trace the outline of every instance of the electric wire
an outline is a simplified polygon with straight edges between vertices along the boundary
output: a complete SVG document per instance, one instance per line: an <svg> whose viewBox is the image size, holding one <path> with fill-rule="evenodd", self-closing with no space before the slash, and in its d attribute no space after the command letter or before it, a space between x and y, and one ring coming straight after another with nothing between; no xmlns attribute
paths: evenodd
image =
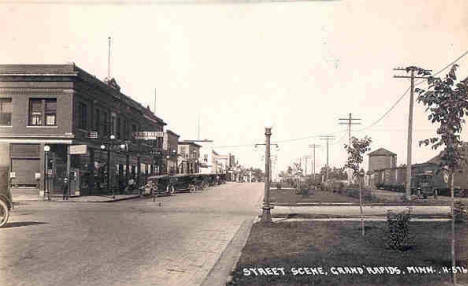
<svg viewBox="0 0 468 286"><path fill-rule="evenodd" d="M401 101L408 93L412 87L408 87L405 91L397 100L384 114L371 124L370 125L358 130L355 130L355 132L361 132L370 128L374 126L386 117ZM468 50L467 50L454 60L432 75L432 76L436 76L450 67L456 63L468 54ZM415 86L417 86L423 83L425 81L423 80L419 80L415 82Z"/></svg>
<svg viewBox="0 0 468 286"><path fill-rule="evenodd" d="M385 118L401 101L408 93L411 90L409 86L405 91L387 111L375 121L369 125L363 128L353 131L356 132L361 132L370 128L374 126ZM286 143L305 140L319 137L322 135L312 135L308 136L295 138L281 140L277 140L271 143ZM450 67L456 63L468 54L468 50L467 50L454 60L432 75L436 76ZM251 144L233 145L215 146L215 148L227 148L250 147L256 144L255 143ZM337 132L326 133L326 135L330 135L339 134L348 130L335 131ZM425 80L419 80L415 82L415 86L422 84ZM336 144L335 142L331 144Z"/></svg>

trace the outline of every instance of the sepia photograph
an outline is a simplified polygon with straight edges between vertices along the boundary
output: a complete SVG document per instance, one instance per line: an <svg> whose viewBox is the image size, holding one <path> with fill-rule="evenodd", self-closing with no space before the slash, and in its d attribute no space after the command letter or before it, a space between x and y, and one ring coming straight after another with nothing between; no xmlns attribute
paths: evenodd
<svg viewBox="0 0 468 286"><path fill-rule="evenodd" d="M0 286L213 286L404 285L433 286L468 285L468 55L468 1L459 0L0 0Z"/></svg>

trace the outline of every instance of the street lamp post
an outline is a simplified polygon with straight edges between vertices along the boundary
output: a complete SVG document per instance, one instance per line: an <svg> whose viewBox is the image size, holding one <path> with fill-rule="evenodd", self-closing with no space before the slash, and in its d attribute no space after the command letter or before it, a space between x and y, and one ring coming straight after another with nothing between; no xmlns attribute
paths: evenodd
<svg viewBox="0 0 468 286"><path fill-rule="evenodd" d="M271 124L265 124L265 133L266 139L265 143L266 147L265 152L265 176L264 193L263 210L261 220L264 223L268 223L272 222L270 208L271 210L270 201L270 145L271 131L272 127Z"/></svg>
<svg viewBox="0 0 468 286"><path fill-rule="evenodd" d="M45 162L44 175L44 193L47 193L47 199L50 200L50 190L48 182L48 165L49 167L48 158L48 153L50 150L50 146L46 145L44 147L44 156Z"/></svg>
<svg viewBox="0 0 468 286"><path fill-rule="evenodd" d="M111 191L110 190L110 168L111 154L110 152L111 142L106 142L108 143L103 144L100 146L102 150L106 150L107 152L107 173L106 184L107 192ZM110 135L110 140L114 140L115 138L115 136L114 135ZM115 195L113 187L112 190L112 198L115 198Z"/></svg>

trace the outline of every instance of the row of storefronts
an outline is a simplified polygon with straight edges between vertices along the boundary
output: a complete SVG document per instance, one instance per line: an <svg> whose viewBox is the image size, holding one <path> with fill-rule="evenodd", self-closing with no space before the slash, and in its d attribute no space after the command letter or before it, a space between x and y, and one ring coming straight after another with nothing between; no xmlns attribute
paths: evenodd
<svg viewBox="0 0 468 286"><path fill-rule="evenodd" d="M149 109L121 92L117 82L113 79L100 80L73 64L65 65L0 65L0 168L8 168L10 184L16 188L29 188L41 194L61 194L65 191L72 195L87 195L123 192L131 184L138 187L146 182L148 176L161 174L226 173L234 163L234 158L230 155L225 156L217 154L213 149L211 141L179 140L179 135L170 130L164 130L166 123Z"/></svg>
<svg viewBox="0 0 468 286"><path fill-rule="evenodd" d="M66 65L0 65L0 125L0 167L8 167L10 183L13 187L31 188L38 192L62 193L66 189L71 195L94 194L122 191L130 180L137 185L144 184L148 175L165 173L166 169L162 147L165 122L156 116L152 111L120 92L120 88L112 78L101 81L73 64Z"/></svg>

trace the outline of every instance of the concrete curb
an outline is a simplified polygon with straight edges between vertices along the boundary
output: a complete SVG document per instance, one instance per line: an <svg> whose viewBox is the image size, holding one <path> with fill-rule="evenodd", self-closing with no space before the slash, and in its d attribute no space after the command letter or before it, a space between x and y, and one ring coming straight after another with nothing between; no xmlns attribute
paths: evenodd
<svg viewBox="0 0 468 286"><path fill-rule="evenodd" d="M359 222L360 218L354 218L348 218L272 218L273 222L276 223L299 222L309 221L324 222L333 222L337 221L346 222ZM452 220L449 218L412 218L410 222L449 222ZM363 220L368 221L387 222L387 219L383 217L364 217Z"/></svg>
<svg viewBox="0 0 468 286"><path fill-rule="evenodd" d="M26 202L37 201L44 202L48 202L71 203L108 203L121 201L135 199L140 198L140 195L133 195L135 196L131 196L122 198L118 198L114 199L110 198L107 200L88 200L84 199L82 200L78 200L71 198L67 200L57 199L51 199L50 201L46 199L38 199L18 200L14 200L14 203L18 203L20 204ZM145 196L142 197L145 198Z"/></svg>
<svg viewBox="0 0 468 286"><path fill-rule="evenodd" d="M83 201L86 202L90 202L103 203L107 203L121 201L135 199L139 198L144 198L144 196L142 197L140 195L136 195L134 196L122 198L118 198L104 201Z"/></svg>
<svg viewBox="0 0 468 286"><path fill-rule="evenodd" d="M283 207L295 207L318 206L359 206L359 203L348 203L316 202L311 202L309 203L299 203L295 204L283 203L272 203L276 206ZM389 202L383 203L366 203L362 205L365 206L392 206L390 207L399 206L405 207L424 206L433 206L438 207L449 206L449 204L445 203L433 203L435 204L428 203L414 204L408 205L410 204L405 204Z"/></svg>
<svg viewBox="0 0 468 286"><path fill-rule="evenodd" d="M238 261L241 255L241 251L247 242L252 227L254 222L255 218L250 218L245 220L241 225L236 233L223 251L215 264L209 272L202 283L199 285L204 286L217 286L224 285L232 279L231 273L235 268Z"/></svg>

